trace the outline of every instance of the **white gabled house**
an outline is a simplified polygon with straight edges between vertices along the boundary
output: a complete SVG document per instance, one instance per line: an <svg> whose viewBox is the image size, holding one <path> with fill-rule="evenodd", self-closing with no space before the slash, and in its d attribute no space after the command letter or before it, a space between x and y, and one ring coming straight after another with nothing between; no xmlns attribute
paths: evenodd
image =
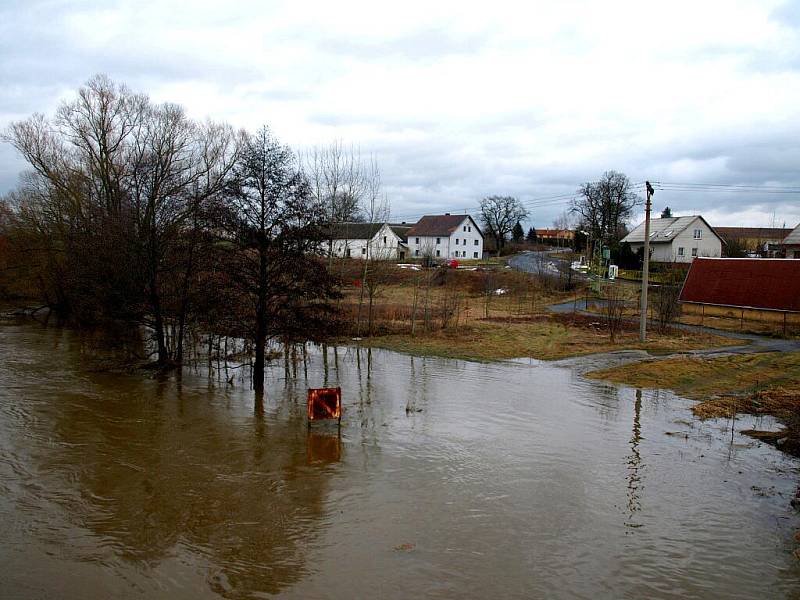
<svg viewBox="0 0 800 600"><path fill-rule="evenodd" d="M782 242L782 246L785 251L786 258L800 259L800 223L796 228L791 231Z"/></svg>
<svg viewBox="0 0 800 600"><path fill-rule="evenodd" d="M701 215L679 217L650 219L650 248L651 260L658 262L677 262L690 263L695 257L721 257L723 240L706 221ZM632 250L636 252L643 248L645 224L641 223L620 241L629 243Z"/></svg>
<svg viewBox="0 0 800 600"><path fill-rule="evenodd" d="M480 229L471 216L467 215L452 215L448 213L442 215L427 215L423 217L407 232L409 258L426 257L448 259L479 259L483 257L483 248L484 238Z"/></svg>
<svg viewBox="0 0 800 600"><path fill-rule="evenodd" d="M408 252L405 235L411 226L404 224L344 222L336 224L330 227L326 233L325 252L330 252L337 257L383 260L394 259L404 259Z"/></svg>

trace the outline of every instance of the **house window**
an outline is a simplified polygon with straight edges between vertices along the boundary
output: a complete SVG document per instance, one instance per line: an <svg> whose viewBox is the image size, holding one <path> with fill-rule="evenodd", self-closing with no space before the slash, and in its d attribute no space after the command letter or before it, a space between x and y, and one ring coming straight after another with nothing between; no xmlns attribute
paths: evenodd
<svg viewBox="0 0 800 600"><path fill-rule="evenodd" d="M467 230L467 226L463 226L463 231L466 232Z"/></svg>
<svg viewBox="0 0 800 600"><path fill-rule="evenodd" d="M475 239L477 240L474 240L474 245L477 246L479 245L479 240Z"/></svg>
<svg viewBox="0 0 800 600"><path fill-rule="evenodd" d="M361 251L362 255L365 255L366 253L366 248L362 248Z"/></svg>
<svg viewBox="0 0 800 600"><path fill-rule="evenodd" d="M692 257L696 257L698 252L698 248L694 247L693 249L692 247L691 253Z"/></svg>
<svg viewBox="0 0 800 600"><path fill-rule="evenodd" d="M684 247L679 247L678 250L678 256L684 256Z"/></svg>
<svg viewBox="0 0 800 600"><path fill-rule="evenodd" d="M469 226L468 229L469 232L473 231L471 230L471 226Z"/></svg>
<svg viewBox="0 0 800 600"><path fill-rule="evenodd" d="M417 237L415 239L415 244L418 245L419 245L420 241L420 239L421 238Z"/></svg>
<svg viewBox="0 0 800 600"><path fill-rule="evenodd" d="M387 236L383 236L383 244L386 245L387 243Z"/></svg>
<svg viewBox="0 0 800 600"><path fill-rule="evenodd" d="M441 251L437 249L436 252L436 256L439 257L441 256L440 252Z"/></svg>
<svg viewBox="0 0 800 600"><path fill-rule="evenodd" d="M436 243L437 245L440 244L440 239L438 236L436 239Z"/></svg>
<svg viewBox="0 0 800 600"><path fill-rule="evenodd" d="M351 250L352 249L348 248L346 250L346 257L349 258L351 257Z"/></svg>
<svg viewBox="0 0 800 600"><path fill-rule="evenodd" d="M702 239L702 230L700 229L695 229L694 232L693 238L698 240L701 239Z"/></svg>
<svg viewBox="0 0 800 600"><path fill-rule="evenodd" d="M455 244L458 245L459 245L459 239L457 238L455 238Z"/></svg>
<svg viewBox="0 0 800 600"><path fill-rule="evenodd" d="M419 251L417 248L415 251L415 256L419 256Z"/></svg>

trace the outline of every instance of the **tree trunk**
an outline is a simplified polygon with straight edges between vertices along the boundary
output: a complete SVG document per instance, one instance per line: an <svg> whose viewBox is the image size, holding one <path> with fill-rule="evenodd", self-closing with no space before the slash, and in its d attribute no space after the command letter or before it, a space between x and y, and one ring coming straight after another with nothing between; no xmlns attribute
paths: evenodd
<svg viewBox="0 0 800 600"><path fill-rule="evenodd" d="M256 391L263 391L264 387L265 363L265 347L267 335L267 309L266 305L267 291L267 262L266 249L262 246L259 253L259 270L258 295L256 309L255 362L253 368L253 386Z"/></svg>

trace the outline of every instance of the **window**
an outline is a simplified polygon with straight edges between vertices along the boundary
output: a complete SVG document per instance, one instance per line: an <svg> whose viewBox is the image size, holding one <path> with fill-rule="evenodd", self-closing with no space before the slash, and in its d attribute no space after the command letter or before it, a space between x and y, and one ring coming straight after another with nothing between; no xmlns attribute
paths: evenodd
<svg viewBox="0 0 800 600"><path fill-rule="evenodd" d="M702 239L702 230L700 229L695 229L693 233L693 238L698 240L701 239Z"/></svg>
<svg viewBox="0 0 800 600"><path fill-rule="evenodd" d="M463 231L466 232L467 230L467 226L463 226Z"/></svg>
<svg viewBox="0 0 800 600"><path fill-rule="evenodd" d="M436 243L437 245L440 244L440 239L438 236L436 239Z"/></svg>
<svg viewBox="0 0 800 600"><path fill-rule="evenodd" d="M415 239L415 244L418 245L419 245L420 241L420 239L421 238L417 237Z"/></svg>
<svg viewBox="0 0 800 600"><path fill-rule="evenodd" d="M474 245L477 246L479 245L479 240L475 239L477 240L474 240Z"/></svg>
<svg viewBox="0 0 800 600"><path fill-rule="evenodd" d="M677 252L678 256L684 256L684 247L679 247Z"/></svg>
<svg viewBox="0 0 800 600"><path fill-rule="evenodd" d="M478 252L473 252L473 257L477 259L478 257Z"/></svg>
<svg viewBox="0 0 800 600"><path fill-rule="evenodd" d="M458 245L459 245L459 239L457 238L455 238L455 244Z"/></svg>
<svg viewBox="0 0 800 600"><path fill-rule="evenodd" d="M351 257L351 250L352 249L348 248L346 250L346 257L349 258Z"/></svg>
<svg viewBox="0 0 800 600"><path fill-rule="evenodd" d="M387 243L387 236L383 236L383 244L386 245Z"/></svg>
<svg viewBox="0 0 800 600"><path fill-rule="evenodd" d="M698 252L698 248L694 247L693 249L692 247L691 253L692 257L696 257Z"/></svg>
<svg viewBox="0 0 800 600"><path fill-rule="evenodd" d="M469 232L473 231L471 230L471 226L469 226L468 229Z"/></svg>
<svg viewBox="0 0 800 600"><path fill-rule="evenodd" d="M362 255L365 255L366 253L366 248L362 248L361 251Z"/></svg>
<svg viewBox="0 0 800 600"><path fill-rule="evenodd" d="M441 256L440 252L441 251L437 249L436 252L436 256L439 257Z"/></svg>
<svg viewBox="0 0 800 600"><path fill-rule="evenodd" d="M417 248L415 251L415 256L419 256L419 251Z"/></svg>

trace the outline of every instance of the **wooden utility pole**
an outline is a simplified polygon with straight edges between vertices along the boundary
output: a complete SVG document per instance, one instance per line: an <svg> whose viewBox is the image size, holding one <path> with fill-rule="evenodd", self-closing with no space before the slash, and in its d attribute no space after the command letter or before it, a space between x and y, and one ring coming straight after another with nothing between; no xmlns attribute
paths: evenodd
<svg viewBox="0 0 800 600"><path fill-rule="evenodd" d="M640 316L640 341L645 343L646 339L647 314L648 304L648 284L649 274L650 224L651 198L654 191L649 181L646 181L646 204L645 227L645 235L643 253L643 261Z"/></svg>

